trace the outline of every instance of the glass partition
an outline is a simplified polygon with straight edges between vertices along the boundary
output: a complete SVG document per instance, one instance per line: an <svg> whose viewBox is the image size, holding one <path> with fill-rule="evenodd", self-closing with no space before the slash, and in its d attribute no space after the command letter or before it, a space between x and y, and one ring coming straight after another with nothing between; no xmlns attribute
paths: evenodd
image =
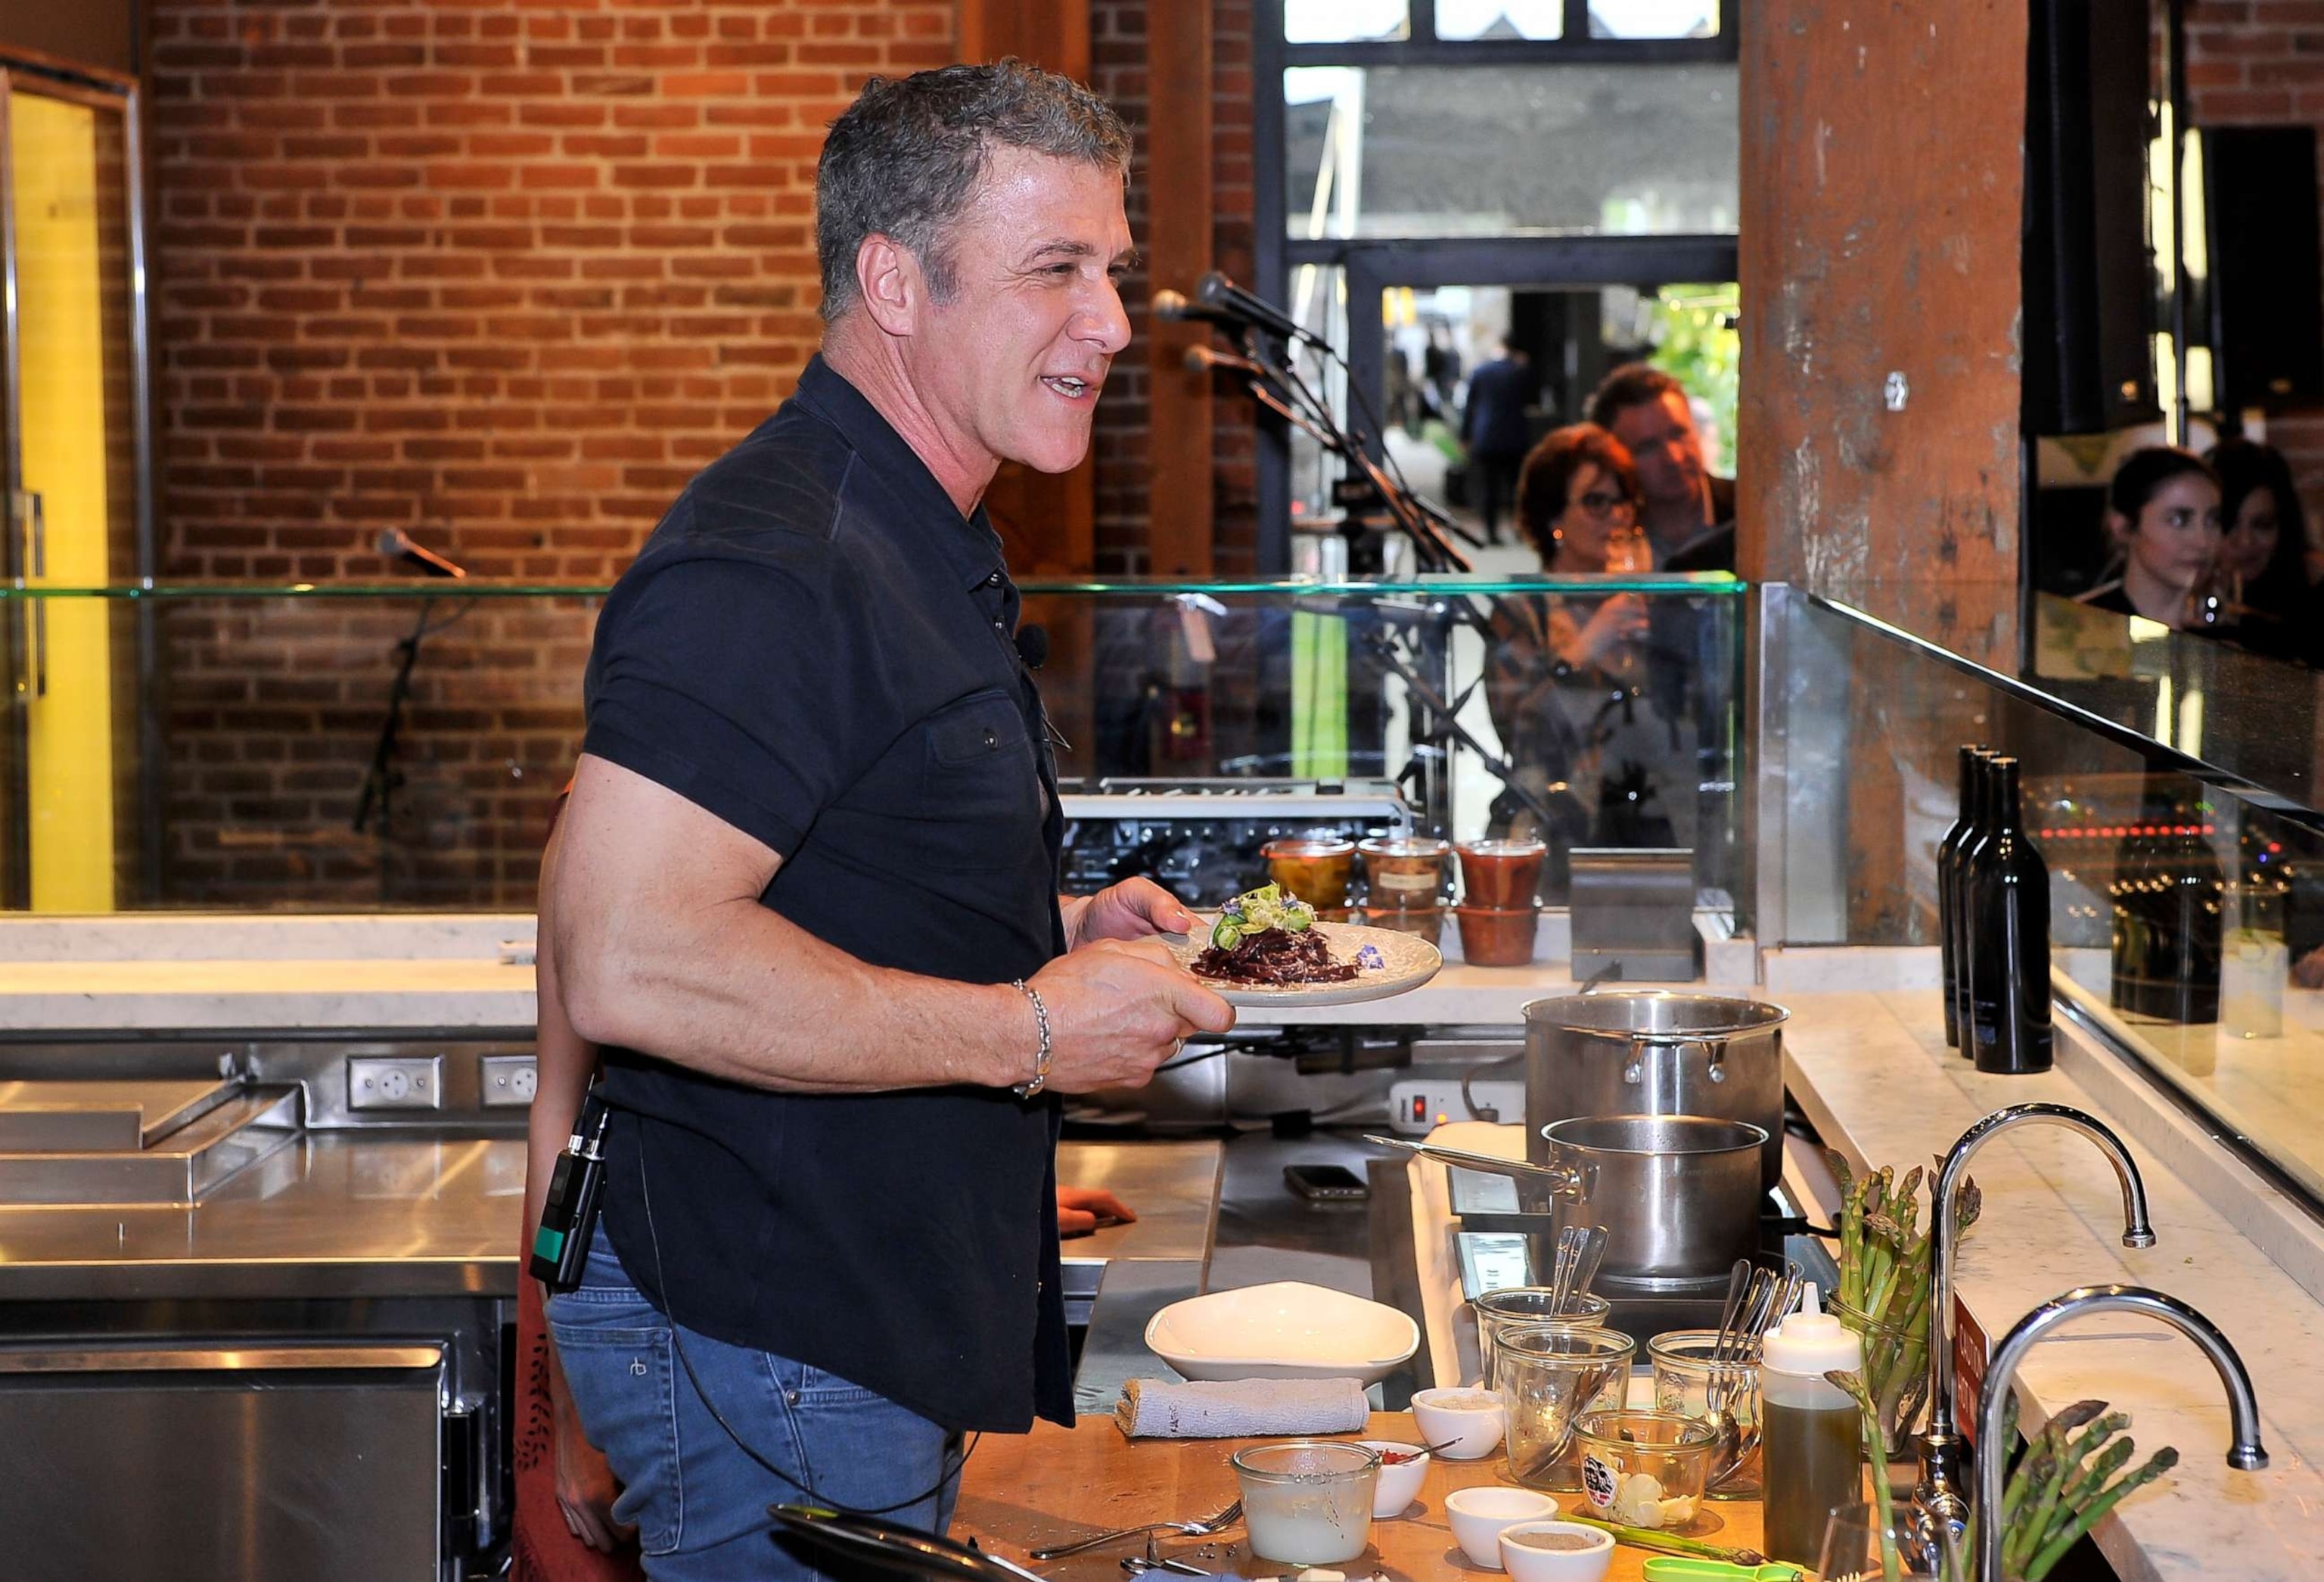
<svg viewBox="0 0 2324 1582"><path fill-rule="evenodd" d="M1539 830L1561 855L1574 845L1692 847L1700 887L1723 908L1739 887L1738 772L1742 585L1723 578L1430 578L1410 583L1025 582L1025 619L1048 637L1040 678L1068 815L1176 790L1204 797L1360 792L1365 827L1469 836ZM72 607L98 615L122 653L151 652L152 662L113 667L112 904L116 910L530 910L548 822L581 742L583 671L604 586L450 583L0 589L0 606ZM1068 877L1087 887L1142 870L1215 901L1264 877L1231 865L1193 871L1179 852L1068 850ZM19 828L52 811L23 776L0 773L0 821ZM1609 605L1644 618L1590 624Z"/></svg>
<svg viewBox="0 0 2324 1582"><path fill-rule="evenodd" d="M2033 658L2020 666L1974 664L1848 605L1777 586L1762 589L1757 915L1763 944L1935 944L1934 850L1956 815L1957 747L1982 742L2020 759L2025 828L2050 870L2053 981L2069 1009L2099 1025L2150 1071L2324 1202L2324 1092L2310 1075L2324 1059L2324 819L2312 793L2319 718L2315 675L2186 634L2141 631L2074 606L2035 609Z"/></svg>

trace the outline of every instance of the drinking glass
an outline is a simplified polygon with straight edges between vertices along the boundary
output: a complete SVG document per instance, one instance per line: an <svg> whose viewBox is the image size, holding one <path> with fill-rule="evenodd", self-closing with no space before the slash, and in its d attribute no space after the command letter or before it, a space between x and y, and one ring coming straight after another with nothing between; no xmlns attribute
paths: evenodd
<svg viewBox="0 0 2324 1582"><path fill-rule="evenodd" d="M1529 1488L1572 1492L1582 1488L1579 1452L1572 1433L1577 1419L1594 1410L1620 1407L1637 1344L1625 1334L1602 1328L1531 1325L1505 1328L1497 1339L1497 1378L1506 1420L1504 1447L1512 1480Z"/></svg>
<svg viewBox="0 0 2324 1582"><path fill-rule="evenodd" d="M1898 1327L1866 1314L1834 1298L1825 1307L1861 1340L1864 1362L1862 1375L1877 1408L1884 1449L1891 1465L1912 1458L1914 1438L1923 1426L1928 1404L1928 1304L1923 1300L1920 1318L1909 1327Z"/></svg>
<svg viewBox="0 0 2324 1582"><path fill-rule="evenodd" d="M1512 1287L1480 1294L1471 1304L1477 1323L1481 1385L1489 1390L1496 1387L1495 1356L1497 1338L1507 1328L1540 1326L1554 1328L1601 1328L1611 1304L1605 1298L1591 1292L1570 1292L1561 1308L1549 1287Z"/></svg>
<svg viewBox="0 0 2324 1582"><path fill-rule="evenodd" d="M1892 1577L1897 1582L1939 1582L1937 1556L1917 1546L1901 1501L1885 1528L1874 1505L1859 1503L1835 1508L1828 1522L1818 1574L1828 1582L1882 1582ZM1890 1554L1895 1557L1895 1571L1887 1569Z"/></svg>
<svg viewBox="0 0 2324 1582"><path fill-rule="evenodd" d="M1647 1343L1657 1411L1708 1420L1720 1435L1710 1470L1708 1497L1713 1500L1757 1499L1761 1492L1761 1433L1758 1379L1759 1345L1756 1340L1743 1341L1739 1356L1723 1362L1711 1359L1721 1332L1711 1328L1665 1332Z"/></svg>

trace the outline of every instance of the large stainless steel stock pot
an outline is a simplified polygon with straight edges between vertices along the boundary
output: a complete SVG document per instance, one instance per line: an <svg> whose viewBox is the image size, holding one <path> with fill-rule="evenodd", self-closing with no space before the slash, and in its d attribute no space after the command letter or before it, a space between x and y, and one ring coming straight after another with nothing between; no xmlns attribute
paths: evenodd
<svg viewBox="0 0 2324 1582"><path fill-rule="evenodd" d="M1628 1115L1697 1115L1747 1123L1766 1133L1760 1163L1761 1188L1773 1187L1781 1176L1783 1124L1781 1027L1790 1013L1780 1006L1751 1000L1679 992L1633 990L1558 996L1531 1002L1524 1008L1526 1025L1526 1086L1529 1160L1551 1162L1544 1128L1572 1117Z"/></svg>

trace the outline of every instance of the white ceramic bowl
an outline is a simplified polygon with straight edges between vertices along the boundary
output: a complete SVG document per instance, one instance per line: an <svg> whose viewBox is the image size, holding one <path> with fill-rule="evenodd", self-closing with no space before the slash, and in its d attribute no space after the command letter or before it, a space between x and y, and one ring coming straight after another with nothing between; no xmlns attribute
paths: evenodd
<svg viewBox="0 0 2324 1582"><path fill-rule="evenodd" d="M1554 1519L1558 1513L1557 1502L1546 1494L1501 1485L1484 1485L1458 1490L1446 1496L1446 1511L1452 1531L1466 1557L1477 1566L1494 1570L1504 1569L1498 1539L1504 1529L1521 1523L1537 1523Z"/></svg>
<svg viewBox="0 0 2324 1582"><path fill-rule="evenodd" d="M1144 1334L1148 1346L1187 1379L1201 1381L1259 1378L1355 1378L1367 1384L1379 1381L1415 1355L1419 1343L1418 1328L1406 1315L1392 1308L1329 1289L1301 1282L1280 1282L1215 1292L1170 1304L1154 1316Z"/></svg>
<svg viewBox="0 0 2324 1582"><path fill-rule="evenodd" d="M1503 1528L1498 1537L1501 1559L1513 1582L1600 1582L1610 1568L1615 1545L1611 1533L1577 1523L1554 1521L1518 1522ZM1539 1550L1517 1541L1517 1534L1541 1531L1570 1534L1590 1540L1588 1548L1564 1550Z"/></svg>
<svg viewBox="0 0 2324 1582"><path fill-rule="evenodd" d="M1376 1520L1400 1517L1418 1496L1431 1458L1422 1447L1402 1441L1374 1440L1358 1441L1381 1452L1383 1458L1375 1489L1373 1513ZM1419 1452L1411 1460L1392 1464L1385 1459L1390 1452Z"/></svg>
<svg viewBox="0 0 2324 1582"><path fill-rule="evenodd" d="M1411 1409L1423 1444L1433 1446L1448 1460L1473 1460L1490 1455L1501 1440L1507 1416L1498 1397L1478 1386L1423 1390L1411 1396ZM1453 1404L1471 1398L1491 1401L1490 1406Z"/></svg>

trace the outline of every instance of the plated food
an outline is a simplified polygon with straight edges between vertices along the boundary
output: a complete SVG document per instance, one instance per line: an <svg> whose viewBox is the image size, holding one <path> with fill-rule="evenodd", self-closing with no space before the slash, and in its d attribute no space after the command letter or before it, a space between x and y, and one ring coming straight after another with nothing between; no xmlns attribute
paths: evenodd
<svg viewBox="0 0 2324 1582"><path fill-rule="evenodd" d="M1357 1004L1399 994L1425 984L1442 967L1442 954L1425 939L1388 930L1319 921L1312 907L1271 884L1235 897L1208 928L1171 947L1184 966L1238 1006Z"/></svg>

